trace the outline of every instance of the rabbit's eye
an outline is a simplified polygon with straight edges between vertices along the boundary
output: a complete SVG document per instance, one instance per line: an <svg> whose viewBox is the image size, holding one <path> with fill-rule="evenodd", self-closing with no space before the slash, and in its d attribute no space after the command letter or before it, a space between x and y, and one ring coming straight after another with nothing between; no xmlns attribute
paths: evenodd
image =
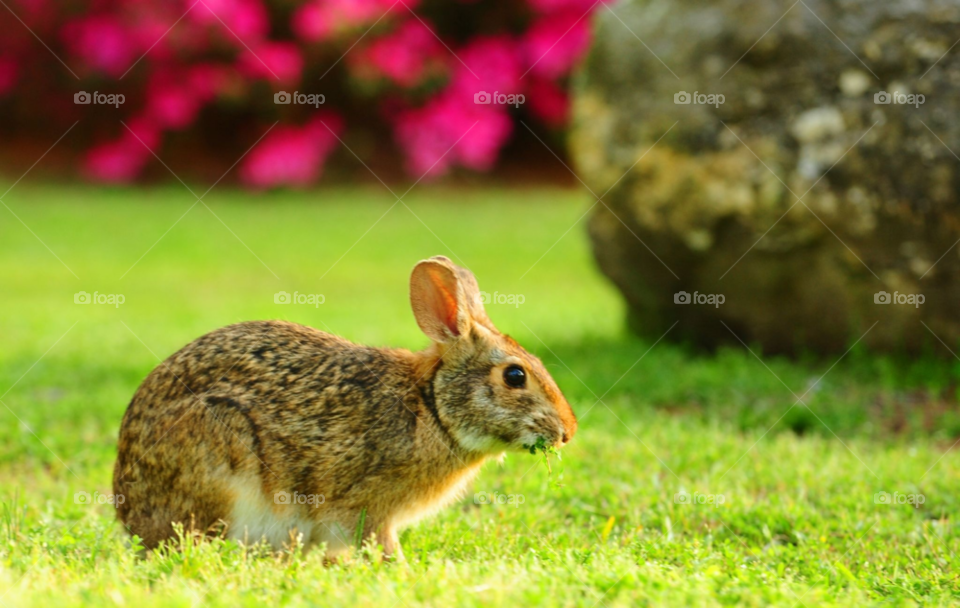
<svg viewBox="0 0 960 608"><path fill-rule="evenodd" d="M526 374L522 367L515 365L511 365L504 370L503 377L504 381L509 387L516 388L523 388L526 383Z"/></svg>

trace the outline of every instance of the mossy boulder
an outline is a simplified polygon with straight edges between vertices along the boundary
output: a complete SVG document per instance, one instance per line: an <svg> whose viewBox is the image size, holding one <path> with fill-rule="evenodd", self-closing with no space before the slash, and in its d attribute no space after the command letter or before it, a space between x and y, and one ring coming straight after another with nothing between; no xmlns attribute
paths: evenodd
<svg viewBox="0 0 960 608"><path fill-rule="evenodd" d="M805 0L792 6L770 0L628 0L600 13L594 45L576 84L571 149L577 173L599 198L588 227L599 266L626 295L633 329L656 339L679 320L670 337L712 347L725 343L758 343L770 353L841 352L859 339L876 350L915 351L929 344L946 356L960 341L960 166L960 84L960 45L950 50L960 34L960 3L917 0ZM678 303L676 293L722 294L723 303Z"/></svg>

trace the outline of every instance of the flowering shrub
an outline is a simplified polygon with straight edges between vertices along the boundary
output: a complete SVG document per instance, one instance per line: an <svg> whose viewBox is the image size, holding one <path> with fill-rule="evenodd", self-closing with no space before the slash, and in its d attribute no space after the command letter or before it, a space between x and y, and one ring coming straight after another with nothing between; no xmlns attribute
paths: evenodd
<svg viewBox="0 0 960 608"><path fill-rule="evenodd" d="M565 80L590 43L590 15L605 0L466 0L429 3L418 0L91 0L5 0L15 18L0 19L0 103L18 106L12 114L25 122L63 130L76 120L93 120L76 163L85 177L106 182L136 181L153 156L174 134L199 132L207 120L230 132L256 126L260 135L250 131L252 149L239 162L238 179L251 187L302 186L317 181L327 158L352 131L381 127L390 133L411 177L437 177L458 166L482 172L491 169L520 117L529 117L551 128L562 128L569 112ZM108 113L84 104L102 104L96 91L113 93ZM349 112L357 106L379 108L350 121Z"/></svg>

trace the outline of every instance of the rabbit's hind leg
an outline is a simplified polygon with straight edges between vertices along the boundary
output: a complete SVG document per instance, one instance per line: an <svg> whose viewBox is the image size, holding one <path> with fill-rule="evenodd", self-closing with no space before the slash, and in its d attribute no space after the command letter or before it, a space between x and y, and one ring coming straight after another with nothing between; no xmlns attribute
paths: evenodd
<svg viewBox="0 0 960 608"><path fill-rule="evenodd" d="M224 419L223 412L210 407L205 398L192 397L160 404L146 402L128 413L121 428L118 459L114 471L114 492L123 498L122 504L118 504L118 515L130 533L141 537L144 548L153 549L164 540L176 538L175 524L181 524L185 532L193 536L211 536L217 534L220 522L227 523L234 497L227 484L225 473L236 467L251 467L250 460L256 461L256 456L238 457L247 452L241 445L244 441L237 431L243 429L235 414Z"/></svg>

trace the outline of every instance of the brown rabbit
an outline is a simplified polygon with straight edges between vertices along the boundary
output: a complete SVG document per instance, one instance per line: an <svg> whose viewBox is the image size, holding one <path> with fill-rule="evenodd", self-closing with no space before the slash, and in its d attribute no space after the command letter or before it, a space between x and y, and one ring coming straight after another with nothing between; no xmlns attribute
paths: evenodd
<svg viewBox="0 0 960 608"><path fill-rule="evenodd" d="M440 255L416 264L410 280L411 303L419 327L434 343L422 352L361 346L311 328L282 321L246 322L219 329L190 343L151 372L135 394L122 421L113 490L126 498L118 507L118 518L151 549L174 535L173 522L201 532L225 525L227 537L250 542L265 540L278 549L298 533L307 547L325 542L329 559L353 545L354 532L362 521L364 539L375 533L387 556L402 558L397 531L457 499L487 458L543 441L557 447L571 440L578 426L573 411L540 361L496 329L484 311L475 276Z"/></svg>

